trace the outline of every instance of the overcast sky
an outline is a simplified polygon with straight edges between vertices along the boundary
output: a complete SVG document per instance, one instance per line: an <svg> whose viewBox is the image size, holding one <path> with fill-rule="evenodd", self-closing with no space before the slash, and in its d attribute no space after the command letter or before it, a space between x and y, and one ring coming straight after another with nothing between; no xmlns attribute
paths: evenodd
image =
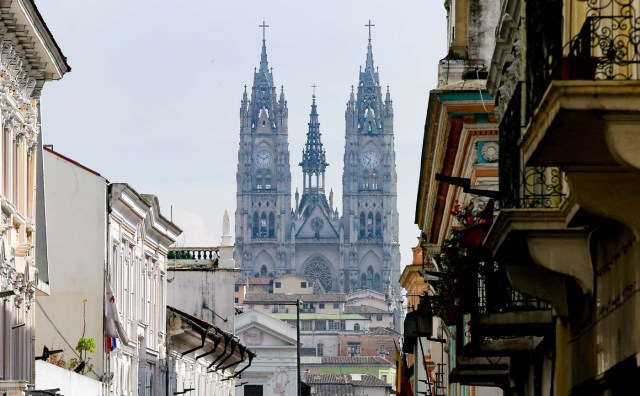
<svg viewBox="0 0 640 396"><path fill-rule="evenodd" d="M235 178L239 133L239 107L244 84L251 85L254 67L259 65L262 31L258 26L264 19L270 27L266 30L268 58L277 86L284 85L289 111L289 138L293 188L301 185L300 159L306 133L312 93L311 85L315 83L322 136L329 162L326 185L332 188L340 205L345 126L344 112L351 85L357 83L359 66L364 64L368 32L364 25L371 19L374 62L379 69L382 86L389 85L394 105L402 265L409 263L418 232L414 220L420 153L429 90L435 88L438 60L445 56L446 30L445 12L442 0L366 0L281 1L85 0L37 0L37 5L73 70L60 81L46 84L42 98L42 131L44 144L53 144L55 150L99 172L111 182L127 182L140 193L157 194L163 214L185 230L178 243L183 246L219 245L223 212L229 210L233 227L236 185Z"/></svg>

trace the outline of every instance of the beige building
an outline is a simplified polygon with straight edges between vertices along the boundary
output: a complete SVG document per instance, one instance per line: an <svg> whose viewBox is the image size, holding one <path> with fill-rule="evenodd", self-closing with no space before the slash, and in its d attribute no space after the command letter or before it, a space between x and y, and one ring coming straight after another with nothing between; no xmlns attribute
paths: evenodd
<svg viewBox="0 0 640 396"><path fill-rule="evenodd" d="M34 296L49 294L47 254L46 223L44 219L43 180L41 152L42 142L40 127L40 97L45 81L58 80L71 69L32 0L1 0L0 5L0 38L2 45L0 52L0 121L2 135L0 150L1 179L0 190L1 207L0 232L0 395L22 395L24 391L35 386L35 357L37 352L33 344L36 326Z"/></svg>

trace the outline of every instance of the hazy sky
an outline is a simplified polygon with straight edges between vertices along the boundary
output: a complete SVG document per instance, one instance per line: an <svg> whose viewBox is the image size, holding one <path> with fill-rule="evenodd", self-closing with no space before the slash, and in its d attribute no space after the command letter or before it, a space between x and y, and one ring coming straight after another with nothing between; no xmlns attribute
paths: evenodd
<svg viewBox="0 0 640 396"><path fill-rule="evenodd" d="M445 56L446 25L443 1L435 0L252 1L114 0L37 0L37 5L73 70L61 81L46 84L42 98L43 143L53 144L55 150L99 172L111 182L127 182L140 193L157 194L163 214L185 230L178 244L185 246L219 245L223 212L228 208L233 225L236 183L235 178L239 132L239 107L244 84L251 85L254 67L259 63L262 31L257 25L266 20L268 58L277 86L284 85L289 111L289 139L294 190L302 184L299 165L308 123L312 89L315 82L322 135L328 158L327 186L332 188L340 205L345 126L344 112L351 85L357 83L359 66L364 64L368 34L365 25L371 18L374 61L384 86L389 85L394 103L402 265L409 263L418 232L414 220L420 153L429 90L435 88L438 60Z"/></svg>

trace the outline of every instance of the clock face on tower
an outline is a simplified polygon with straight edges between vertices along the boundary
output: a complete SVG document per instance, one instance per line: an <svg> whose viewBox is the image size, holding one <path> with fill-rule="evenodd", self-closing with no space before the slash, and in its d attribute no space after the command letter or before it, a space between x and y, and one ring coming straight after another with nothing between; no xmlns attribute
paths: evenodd
<svg viewBox="0 0 640 396"><path fill-rule="evenodd" d="M370 150L365 152L361 155L361 162L364 168L373 168L377 165L379 160L379 156L377 152Z"/></svg>
<svg viewBox="0 0 640 396"><path fill-rule="evenodd" d="M269 151L265 150L260 150L256 152L254 157L256 165L259 168L267 168L271 163L272 158L272 154Z"/></svg>

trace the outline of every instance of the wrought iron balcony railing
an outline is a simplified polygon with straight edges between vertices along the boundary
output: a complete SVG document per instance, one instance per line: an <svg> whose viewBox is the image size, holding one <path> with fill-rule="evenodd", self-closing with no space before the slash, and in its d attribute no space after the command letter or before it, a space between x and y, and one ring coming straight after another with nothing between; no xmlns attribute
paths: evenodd
<svg viewBox="0 0 640 396"><path fill-rule="evenodd" d="M478 273L478 314L482 315L484 314L510 312L546 310L551 309L548 303L533 297L527 296L512 288L508 280L503 266L493 261L489 261L482 264Z"/></svg>
<svg viewBox="0 0 640 396"><path fill-rule="evenodd" d="M521 83L516 88L502 119L499 130L499 143L500 147L499 166L500 176L499 180L500 194L500 208L550 208L559 206L565 195L562 173L558 168L534 167L524 167L519 143L522 129L521 104Z"/></svg>
<svg viewBox="0 0 640 396"><path fill-rule="evenodd" d="M527 38L526 59L527 64L525 116L527 121L538 106L552 80L557 79L600 80L635 80L640 78L640 20L637 0L586 0L580 3L585 5L571 9L565 6L573 2L552 0L527 1L526 16L526 32ZM582 19L566 25L577 26L582 25L581 30L567 43L563 42L563 18Z"/></svg>

